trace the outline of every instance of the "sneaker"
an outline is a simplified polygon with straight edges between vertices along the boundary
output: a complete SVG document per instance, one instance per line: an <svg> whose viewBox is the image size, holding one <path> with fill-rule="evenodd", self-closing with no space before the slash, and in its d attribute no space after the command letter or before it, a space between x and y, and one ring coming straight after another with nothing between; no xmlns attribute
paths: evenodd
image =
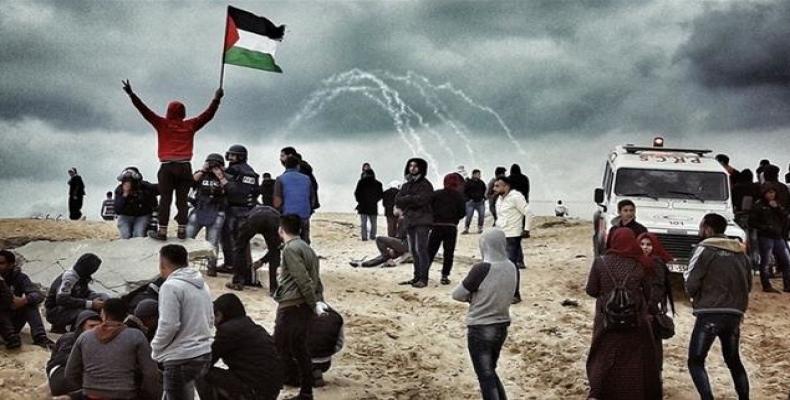
<svg viewBox="0 0 790 400"><path fill-rule="evenodd" d="M523 301L522 300L520 297L516 296L515 295L511 301L511 304L517 304Z"/></svg>
<svg viewBox="0 0 790 400"><path fill-rule="evenodd" d="M216 271L219 273L233 274L234 270L233 266L229 266L225 264L223 264L221 265L216 267Z"/></svg>
<svg viewBox="0 0 790 400"><path fill-rule="evenodd" d="M225 285L225 287L231 290L238 291L243 291L244 289L244 285L237 283L231 282L227 282Z"/></svg>
<svg viewBox="0 0 790 400"><path fill-rule="evenodd" d="M399 285L411 285L415 284L416 280L412 279L411 280L400 282Z"/></svg>
<svg viewBox="0 0 790 400"><path fill-rule="evenodd" d="M440 283L443 285L449 285L451 282L448 277L449 276L442 276Z"/></svg>
<svg viewBox="0 0 790 400"><path fill-rule="evenodd" d="M470 234L469 233L468 229L464 229L461 234L464 235Z"/></svg>
<svg viewBox="0 0 790 400"><path fill-rule="evenodd" d="M765 287L764 289L763 287L763 292L768 293L775 293L777 294L782 292L777 289L772 287Z"/></svg>
<svg viewBox="0 0 790 400"><path fill-rule="evenodd" d="M161 228L157 231L149 231L148 236L153 239L162 241L166 241L167 239L167 232L166 228L164 229Z"/></svg>
<svg viewBox="0 0 790 400"><path fill-rule="evenodd" d="M427 282L423 281L417 281L412 284L412 287L417 288L423 288L427 287Z"/></svg>
<svg viewBox="0 0 790 400"><path fill-rule="evenodd" d="M47 337L43 336L34 340L33 344L37 346L41 347L49 351L53 351L55 343Z"/></svg>
<svg viewBox="0 0 790 400"><path fill-rule="evenodd" d="M181 225L180 224L177 230L177 238L181 240L185 240L187 238L186 231L186 227Z"/></svg>
<svg viewBox="0 0 790 400"><path fill-rule="evenodd" d="M21 346L21 339L17 336L7 340L5 346L7 350L12 350L19 349Z"/></svg>
<svg viewBox="0 0 790 400"><path fill-rule="evenodd" d="M517 265L518 269L526 269L526 268L525 264L521 263L518 263Z"/></svg>
<svg viewBox="0 0 790 400"><path fill-rule="evenodd" d="M356 261L352 261L348 264L352 267L356 268L360 266L360 263Z"/></svg>

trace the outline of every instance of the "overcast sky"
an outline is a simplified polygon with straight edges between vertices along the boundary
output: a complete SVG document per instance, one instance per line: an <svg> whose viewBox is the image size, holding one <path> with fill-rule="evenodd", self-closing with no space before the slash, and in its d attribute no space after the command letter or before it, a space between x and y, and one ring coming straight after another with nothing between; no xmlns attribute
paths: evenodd
<svg viewBox="0 0 790 400"><path fill-rule="evenodd" d="M209 152L222 152L234 142L251 148L251 163L257 170L278 173L277 152L284 145L295 145L316 168L325 210L352 211L351 195L361 162L370 160L384 184L400 177L405 159L416 154L432 160L432 179L462 163L469 169L480 167L489 178L494 166L520 162L533 181L535 199L589 201L608 149L623 142L646 143L655 135L667 136L668 145L703 146L729 153L736 167L754 167L763 156L785 168L790 158L787 142L790 118L790 1L549 1L233 2L237 6L288 26L276 58L283 75L230 66L225 69L225 97L216 118L198 134L194 166ZM155 110L163 113L168 100L183 100L190 116L203 110L218 85L226 3L164 2L28 1L0 0L0 185L0 216L22 216L37 212L66 213L66 169L76 165L90 189L85 208L94 218L103 192L114 188L114 178L125 165L137 165L154 181L157 167L155 138L151 127L137 114L122 91L119 80L129 78L135 91Z"/></svg>

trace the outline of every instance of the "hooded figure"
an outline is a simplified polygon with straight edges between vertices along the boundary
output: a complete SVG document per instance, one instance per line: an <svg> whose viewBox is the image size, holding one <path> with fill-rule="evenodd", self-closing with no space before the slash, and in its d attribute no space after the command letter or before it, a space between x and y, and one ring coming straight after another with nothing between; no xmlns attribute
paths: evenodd
<svg viewBox="0 0 790 400"><path fill-rule="evenodd" d="M212 358L211 365L221 359L228 369L211 367L206 375L198 381L197 388L201 399L276 399L282 387L283 372L273 339L267 331L248 317L241 301L235 294L225 293L215 300L213 306L216 319L216 334L211 349Z"/></svg>
<svg viewBox="0 0 790 400"><path fill-rule="evenodd" d="M382 184L375 177L375 172L371 169L362 172L362 177L358 182L354 194L355 198L358 203L356 209L360 217L361 237L364 242L369 238L375 239L377 227L378 203L382 199L383 195ZM368 232L368 224L371 226Z"/></svg>
<svg viewBox="0 0 790 400"><path fill-rule="evenodd" d="M403 212L403 222L406 227L410 251L413 257L414 265L413 279L401 283L421 288L427 285L427 279L423 280L427 273L430 255L428 249L428 238L430 226L433 222L433 213L431 205L433 197L433 185L425 178L427 171L427 163L422 158L412 158L406 164L404 173L406 182L402 186L395 199L396 206Z"/></svg>
<svg viewBox="0 0 790 400"><path fill-rule="evenodd" d="M470 304L466 319L468 346L473 365L478 379L483 398L507 398L502 384L496 372L496 363L505 340L510 322L509 310L517 282L517 267L507 258L505 233L499 229L495 228L481 235L479 245L483 261L474 265L464 280L452 293L453 299Z"/></svg>
<svg viewBox="0 0 790 400"><path fill-rule="evenodd" d="M529 202L530 183L528 177L522 173L521 168L518 164L512 164L509 177L512 183L512 189L519 191L523 195L527 202Z"/></svg>
<svg viewBox="0 0 790 400"><path fill-rule="evenodd" d="M213 118L219 106L223 92L221 88L217 90L211 103L207 109L195 118L185 119L186 111L182 103L175 101L168 104L165 118L158 115L148 108L133 91L127 80L123 88L143 118L151 124L157 132L158 146L158 157L161 163L158 173L159 190L161 195L158 211L159 230L153 237L160 240L166 240L172 200L175 191L177 212L175 219L178 224L178 236L181 240L186 238L186 227L188 215L188 206L187 199L189 190L193 183L192 172L190 162L193 156L194 138L195 134Z"/></svg>
<svg viewBox="0 0 790 400"><path fill-rule="evenodd" d="M93 300L100 300L99 304L109 297L104 294L99 294L89 288L92 276L99 268L102 261L99 257L91 253L86 253L79 257L72 269L64 272L51 285L45 300L46 318L52 325L52 333L64 333L67 326L73 325L80 312L85 309L99 309L100 307L94 305Z"/></svg>
<svg viewBox="0 0 790 400"><path fill-rule="evenodd" d="M450 284L449 275L452 269L458 231L457 227L459 222L466 214L463 192L464 188L464 179L460 174L455 172L446 175L443 182L444 188L434 192L431 207L433 211L433 224L429 237L428 250L430 257L426 268L421 275L421 280L427 282L428 278L428 271L440 247L443 247L443 263L441 284Z"/></svg>

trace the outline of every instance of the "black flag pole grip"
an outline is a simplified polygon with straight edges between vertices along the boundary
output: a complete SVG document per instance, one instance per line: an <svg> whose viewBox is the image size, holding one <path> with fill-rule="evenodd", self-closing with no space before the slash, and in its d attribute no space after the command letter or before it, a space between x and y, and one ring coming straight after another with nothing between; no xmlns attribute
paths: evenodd
<svg viewBox="0 0 790 400"><path fill-rule="evenodd" d="M226 49L225 48L227 42L228 24L229 13L226 8L225 28L224 31L224 36L222 44L221 66L220 79L219 88L221 89L223 88L224 78L225 54Z"/></svg>

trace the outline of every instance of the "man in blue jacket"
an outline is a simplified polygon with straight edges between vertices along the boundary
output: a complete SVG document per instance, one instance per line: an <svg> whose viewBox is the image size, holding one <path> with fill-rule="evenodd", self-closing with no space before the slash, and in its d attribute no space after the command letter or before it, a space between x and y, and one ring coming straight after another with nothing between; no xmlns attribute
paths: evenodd
<svg viewBox="0 0 790 400"><path fill-rule="evenodd" d="M301 220L300 238L310 245L310 218L313 212L314 194L310 177L299 170L299 160L293 156L287 156L284 160L285 172L276 179L275 183L273 203L275 208L279 210L282 215L292 214L298 215Z"/></svg>
<svg viewBox="0 0 790 400"><path fill-rule="evenodd" d="M43 300L43 296L32 283L30 279L16 264L15 254L7 250L0 250L0 274L5 281L13 296L10 313L10 317L13 325L14 331L18 334L25 325L29 325L34 344L49 349L54 343L47 336L38 306Z"/></svg>

